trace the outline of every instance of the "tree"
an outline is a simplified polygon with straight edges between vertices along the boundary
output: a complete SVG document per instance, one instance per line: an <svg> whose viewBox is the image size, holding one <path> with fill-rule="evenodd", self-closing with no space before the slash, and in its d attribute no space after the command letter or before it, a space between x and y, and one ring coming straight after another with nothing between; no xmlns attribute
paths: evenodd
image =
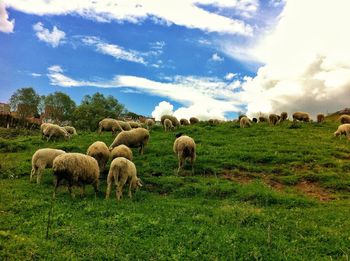
<svg viewBox="0 0 350 261"><path fill-rule="evenodd" d="M12 110L17 112L17 115L21 118L31 117L38 113L38 107L40 100L40 96L36 93L32 87L26 87L28 88L23 88L16 90L14 94L13 93L10 99L10 105Z"/></svg>
<svg viewBox="0 0 350 261"><path fill-rule="evenodd" d="M74 111L76 107L76 105L74 101L66 94L61 92L55 92L54 94L50 94L44 98L45 111L46 117L50 118L55 121L60 122L68 120L71 120Z"/></svg>
<svg viewBox="0 0 350 261"><path fill-rule="evenodd" d="M82 129L88 129L93 131L98 128L98 122L104 118L118 118L121 114L126 112L124 105L119 103L117 99L110 95L106 97L100 93L95 93L93 96L87 95L84 96L80 105L76 109L74 113L74 124L77 128Z"/></svg>

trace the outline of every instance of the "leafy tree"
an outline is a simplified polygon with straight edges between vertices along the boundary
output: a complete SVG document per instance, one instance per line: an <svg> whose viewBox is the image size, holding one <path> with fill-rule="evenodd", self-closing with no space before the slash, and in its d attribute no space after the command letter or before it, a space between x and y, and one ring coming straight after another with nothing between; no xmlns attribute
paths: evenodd
<svg viewBox="0 0 350 261"><path fill-rule="evenodd" d="M10 99L10 105L12 110L17 112L17 115L21 118L31 117L38 113L38 106L40 102L40 97L31 86L26 88L23 88L16 90L14 94L13 93Z"/></svg>
<svg viewBox="0 0 350 261"><path fill-rule="evenodd" d="M74 101L67 94L60 92L55 92L54 94L50 94L44 98L45 112L47 117L58 122L61 122L67 120L71 120L74 111L76 107L76 105Z"/></svg>
<svg viewBox="0 0 350 261"><path fill-rule="evenodd" d="M80 105L76 109L74 113L74 124L77 128L82 129L88 129L93 131L98 128L98 122L104 118L118 118L121 114L126 112L124 105L119 103L117 99L110 95L106 97L100 93L95 93L93 96L87 95L84 96Z"/></svg>

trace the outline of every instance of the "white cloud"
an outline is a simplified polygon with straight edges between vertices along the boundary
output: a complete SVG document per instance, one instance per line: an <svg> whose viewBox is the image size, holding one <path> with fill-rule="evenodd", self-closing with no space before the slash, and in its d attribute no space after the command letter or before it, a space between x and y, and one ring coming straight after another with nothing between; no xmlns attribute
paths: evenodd
<svg viewBox="0 0 350 261"><path fill-rule="evenodd" d="M7 33L12 33L14 29L15 21L14 19L10 20L9 21L9 17L5 7L6 7L4 2L0 2L0 32Z"/></svg>
<svg viewBox="0 0 350 261"><path fill-rule="evenodd" d="M28 1L18 0L5 0L6 6L26 13L40 15L63 15L72 14L79 15L85 18L92 19L98 22L123 21L127 21L133 23L141 23L148 18L159 24L166 25L174 24L190 28L199 29L208 32L214 32L243 35L247 36L252 34L253 28L242 20L228 17L220 14L220 12L211 12L201 7L207 5L221 9L232 9L245 16L249 16L255 13L258 7L258 0L241 0L229 1L219 0L215 1L197 0L185 0L173 1L155 0L151 1L145 0L121 0L117 2L110 0L74 0L70 1L54 0L49 1L45 0Z"/></svg>
<svg viewBox="0 0 350 261"><path fill-rule="evenodd" d="M31 76L36 77L41 77L42 75L38 73L30 73Z"/></svg>
<svg viewBox="0 0 350 261"><path fill-rule="evenodd" d="M112 44L106 43L97 37L92 36L88 36L82 38L83 43L87 45L95 47L97 51L103 54L109 55L115 58L116 59L125 60L131 62L139 63L145 65L147 64L142 55L148 55L134 50L126 50L122 47L119 46L115 44Z"/></svg>
<svg viewBox="0 0 350 261"><path fill-rule="evenodd" d="M159 121L163 115L173 115L173 105L166 101L162 101L156 106L155 107L151 114L154 119L155 117L155 120Z"/></svg>
<svg viewBox="0 0 350 261"><path fill-rule="evenodd" d="M59 45L64 41L66 33L60 30L55 26L53 28L51 32L46 28L44 26L41 22L39 22L33 25L33 29L36 33L36 35L38 38L40 40L49 44L53 47L57 47Z"/></svg>
<svg viewBox="0 0 350 261"><path fill-rule="evenodd" d="M349 106L350 88L350 35L346 33L350 22L350 17L347 12L350 8L350 2L346 0L340 0L336 3L331 0L320 1L316 0L300 1L287 1L279 20L274 30L266 35L251 52L264 65L259 68L256 77L252 78L247 77L242 85L243 91L238 94L242 102L247 104L248 114L253 114L257 112L277 112L286 111L290 113L298 110L310 112L313 116L320 112L332 112Z"/></svg>
<svg viewBox="0 0 350 261"><path fill-rule="evenodd" d="M237 74L230 72L231 73L227 73L224 78L227 80L232 80Z"/></svg>
<svg viewBox="0 0 350 261"><path fill-rule="evenodd" d="M215 62L220 62L224 61L224 58L219 56L217 53L215 53L211 56L211 60Z"/></svg>

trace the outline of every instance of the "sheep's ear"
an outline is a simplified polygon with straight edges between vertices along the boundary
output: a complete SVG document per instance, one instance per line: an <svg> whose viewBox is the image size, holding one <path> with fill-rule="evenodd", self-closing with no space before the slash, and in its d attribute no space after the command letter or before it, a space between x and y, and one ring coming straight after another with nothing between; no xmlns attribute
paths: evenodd
<svg viewBox="0 0 350 261"><path fill-rule="evenodd" d="M137 180L137 185L140 187L144 186L143 185L140 179Z"/></svg>

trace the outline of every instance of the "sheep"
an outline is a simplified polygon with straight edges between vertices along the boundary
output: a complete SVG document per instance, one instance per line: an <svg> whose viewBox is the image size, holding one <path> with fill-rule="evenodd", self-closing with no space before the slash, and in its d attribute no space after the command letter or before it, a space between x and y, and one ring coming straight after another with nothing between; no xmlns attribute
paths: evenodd
<svg viewBox="0 0 350 261"><path fill-rule="evenodd" d="M334 132L334 136L337 137L343 135L347 136L349 139L350 129L350 124L341 124L340 126L339 124L337 131Z"/></svg>
<svg viewBox="0 0 350 261"><path fill-rule="evenodd" d="M293 122L300 121L306 122L310 122L310 115L308 113L304 112L295 112L295 114L294 112L292 116L293 118Z"/></svg>
<svg viewBox="0 0 350 261"><path fill-rule="evenodd" d="M51 168L54 160L56 157L66 152L62 150L47 148L42 148L44 149L39 149L33 154L32 159L32 168L30 176L30 182L32 182L33 178L36 174L37 177L36 180L39 185L42 177L42 173L45 168Z"/></svg>
<svg viewBox="0 0 350 261"><path fill-rule="evenodd" d="M132 127L130 128L138 128L142 127L140 123L132 121L128 121L130 122L126 122Z"/></svg>
<svg viewBox="0 0 350 261"><path fill-rule="evenodd" d="M172 123L175 128L179 126L180 126L180 124L177 118L171 115L163 115L161 118L161 122L163 126L164 124L164 120L167 119L171 120Z"/></svg>
<svg viewBox="0 0 350 261"><path fill-rule="evenodd" d="M122 196L123 191L123 187L129 179L129 189L128 194L129 198L133 198L132 197L131 189L136 189L143 186L140 179L137 176L137 171L134 163L127 159L123 157L118 157L113 160L111 164L109 172L107 178L107 182L106 199L108 199L111 191L111 187L114 180L116 187L116 197L118 202Z"/></svg>
<svg viewBox="0 0 350 261"><path fill-rule="evenodd" d="M173 124L172 124L171 120L167 119L165 119L163 124L164 128L164 129L166 132L169 131L173 130L174 128Z"/></svg>
<svg viewBox="0 0 350 261"><path fill-rule="evenodd" d="M102 173L105 169L106 164L108 161L110 156L110 152L107 146L104 142L100 141L95 141L97 142L92 143L87 150L86 154L96 159L98 163L100 172Z"/></svg>
<svg viewBox="0 0 350 261"><path fill-rule="evenodd" d="M123 144L129 147L140 147L139 152L141 154L143 154L144 148L147 144L150 136L149 131L143 128L136 128L138 129L133 129L129 131L124 131L118 134L114 141L112 143L109 148L111 150L115 147L119 145Z"/></svg>
<svg viewBox="0 0 350 261"><path fill-rule="evenodd" d="M350 116L348 115L342 115L339 117L339 121L343 124L346 123L350 123Z"/></svg>
<svg viewBox="0 0 350 261"><path fill-rule="evenodd" d="M252 120L253 123L257 123L258 121L258 119L254 117Z"/></svg>
<svg viewBox="0 0 350 261"><path fill-rule="evenodd" d="M53 125L50 123L43 123L40 125L40 129L41 133L43 139L44 137L44 133L43 133L45 128L50 125Z"/></svg>
<svg viewBox="0 0 350 261"><path fill-rule="evenodd" d="M240 122L241 118L246 117L248 117L246 115L242 114L240 115L239 115L238 119Z"/></svg>
<svg viewBox="0 0 350 261"><path fill-rule="evenodd" d="M63 128L69 133L67 134L73 135L77 135L76 129L74 127L70 126L64 126Z"/></svg>
<svg viewBox="0 0 350 261"><path fill-rule="evenodd" d="M69 138L69 134L68 133L64 128L54 124L51 124L47 126L43 129L43 134L47 139L48 142L52 137L60 138L63 138L67 140Z"/></svg>
<svg viewBox="0 0 350 261"><path fill-rule="evenodd" d="M259 116L259 122L268 122L268 118L264 116Z"/></svg>
<svg viewBox="0 0 350 261"><path fill-rule="evenodd" d="M116 131L123 131L123 130L119 124L117 120L109 118L105 118L99 122L99 127L98 132L100 135L103 130L110 131L112 131L112 135L114 135Z"/></svg>
<svg viewBox="0 0 350 261"><path fill-rule="evenodd" d="M216 125L220 123L221 122L217 119L209 119L208 121L210 125Z"/></svg>
<svg viewBox="0 0 350 261"><path fill-rule="evenodd" d="M90 184L94 187L95 193L95 197L97 196L99 183L99 168L98 163L95 158L91 157L91 156L79 153L66 153L58 156L54 159L53 164L53 170L55 178L54 186L54 190L53 197L55 198L57 190L62 180L66 180L68 183L68 189L72 197L74 196L72 189L72 185L82 185L83 193L85 195L85 184Z"/></svg>
<svg viewBox="0 0 350 261"><path fill-rule="evenodd" d="M191 125L195 124L199 122L199 119L195 117L191 117L190 119L190 123Z"/></svg>
<svg viewBox="0 0 350 261"><path fill-rule="evenodd" d="M182 118L181 120L180 118L180 124L184 126L189 125L190 125L190 122L186 119Z"/></svg>
<svg viewBox="0 0 350 261"><path fill-rule="evenodd" d="M251 122L250 122L249 118L245 117L242 117L240 120L240 127L242 128L249 127L251 126Z"/></svg>
<svg viewBox="0 0 350 261"><path fill-rule="evenodd" d="M320 123L324 122L325 120L325 115L321 113L319 114L317 114L317 122Z"/></svg>
<svg viewBox="0 0 350 261"><path fill-rule="evenodd" d="M111 158L112 160L118 157L123 157L131 161L133 160L133 154L131 149L125 145L122 144L114 148L113 149L111 152Z"/></svg>
<svg viewBox="0 0 350 261"><path fill-rule="evenodd" d="M280 116L281 119L280 120L281 122L287 120L288 116L288 113L286 112L282 112Z"/></svg>
<svg viewBox="0 0 350 261"><path fill-rule="evenodd" d="M279 122L280 118L280 116L276 114L270 114L269 117L269 121L271 125L275 125Z"/></svg>
<svg viewBox="0 0 350 261"><path fill-rule="evenodd" d="M119 120L118 122L122 129L125 131L131 130L132 128L129 123L122 121Z"/></svg>
<svg viewBox="0 0 350 261"><path fill-rule="evenodd" d="M147 128L147 129L151 129L154 125L155 123L153 119L146 119L145 123Z"/></svg>
<svg viewBox="0 0 350 261"><path fill-rule="evenodd" d="M194 141L191 137L185 135L179 137L174 141L173 148L174 153L176 153L178 157L179 165L177 172L178 175L180 171L183 167L185 163L186 158L190 158L190 163L192 167L192 174L194 171L194 162L196 158L196 145Z"/></svg>

